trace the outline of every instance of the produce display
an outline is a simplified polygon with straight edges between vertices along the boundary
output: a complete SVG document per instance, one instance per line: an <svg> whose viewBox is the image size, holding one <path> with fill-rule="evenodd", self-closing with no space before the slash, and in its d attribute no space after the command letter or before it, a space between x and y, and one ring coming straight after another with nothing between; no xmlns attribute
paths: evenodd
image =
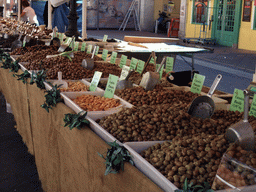
<svg viewBox="0 0 256 192"><path fill-rule="evenodd" d="M168 90L157 88L152 91L147 91L143 88L139 86L136 87L130 88L118 91L116 91L116 95L127 101L135 106L152 105L168 104L179 103L184 103L189 104L187 103L193 102L191 101L199 95L191 92L176 90Z"/></svg>
<svg viewBox="0 0 256 192"><path fill-rule="evenodd" d="M224 180L224 182L220 180L220 179L216 177L213 184L213 188L214 190L219 189L223 189L230 188L229 184L235 187L239 187L251 185L255 185L256 183L256 153L252 151L246 151L241 148L237 143L235 143L229 147L226 153L223 157L221 161L221 163L217 172L217 174L220 178Z"/></svg>
<svg viewBox="0 0 256 192"><path fill-rule="evenodd" d="M68 84L68 88L60 88L60 91L63 92L78 92L85 91L89 91L89 86L88 86L83 83L79 81L75 82L67 82Z"/></svg>
<svg viewBox="0 0 256 192"><path fill-rule="evenodd" d="M226 116L220 116L225 112L221 110L217 110L214 115L212 119L203 119L191 116L187 113L188 107L187 103L179 104L183 102L181 100L177 103L151 106L145 105L129 109L125 109L115 114L110 115L99 120L97 122L105 129L122 142L133 141L144 141L165 140L169 140L175 138L175 136L184 136L201 133L214 134L218 134L220 135L225 133L227 128L232 124L237 122L242 118L242 114L239 113L234 119L231 119L236 112L226 111L225 110ZM226 120L230 118L229 122Z"/></svg>
<svg viewBox="0 0 256 192"><path fill-rule="evenodd" d="M120 104L120 100L112 98L107 98L99 96L91 95L84 95L80 96L75 99L73 99L74 102L84 110L89 111L105 111L112 108L118 107L118 106L122 104Z"/></svg>
<svg viewBox="0 0 256 192"><path fill-rule="evenodd" d="M229 127L243 118L243 113L224 110L215 110L214 115L209 119L202 119L197 117L193 117L187 113L189 107L192 101L200 95L187 91L171 89L174 85L168 82L165 78L166 73L164 72L163 77L152 91L147 91L143 88L139 86L115 91L116 95L135 106L131 108L123 108L116 113L104 117L95 121L104 129L121 142L148 141L165 141L161 144L156 144L141 152L141 156L151 164L179 189L183 188L186 177L189 183L193 182L194 185L203 185L205 181L211 185L214 190L226 189L230 187L227 183L236 187L252 185L256 184L256 153L246 151L236 144L229 144L224 135ZM88 70L82 66L83 59L91 58L92 54L88 54L85 52L77 51L73 52L74 57L64 56L66 55L49 58L46 58L47 55L54 55L59 54L58 47L53 45L47 46L38 40L44 38L48 38L51 31L41 30L37 27L34 27L21 22L10 23L14 20L6 20L0 20L3 32L9 35L8 39L1 37L1 43L2 47L8 47L19 36L13 32L18 29L24 33L31 34L32 40L24 47L15 49L10 55L20 55L18 58L28 70L46 70L47 79L57 79L59 70L62 72L62 79L67 80L77 80L87 78L92 78L96 70L102 72L101 78L108 78L109 74L120 76L122 69L117 65L104 61L100 56L94 56L94 66L93 70ZM105 111L122 106L120 100L96 95L85 94L70 100L86 111ZM68 81L68 88L60 88L60 92L73 92L90 91L88 86L79 81ZM141 74L134 72L129 79L135 84L139 85L142 78ZM256 130L256 121L254 117L250 115L249 120L255 133ZM149 64L144 72L152 71L156 71L154 64ZM103 80L99 82L98 87L105 89L108 80ZM97 39L89 38L83 41L98 41ZM203 87L203 92L208 92L207 88ZM113 38L107 42L116 42ZM216 91L216 95L223 93ZM223 178L224 182L217 177Z"/></svg>
<svg viewBox="0 0 256 192"><path fill-rule="evenodd" d="M52 30L50 29L43 29L37 26L33 25L27 23L22 21L18 21L14 19L8 18L3 18L0 20L1 26L1 32L10 35L14 35L18 32L23 34L27 34L34 38L43 39L49 39L51 38L50 33L52 33Z"/></svg>
<svg viewBox="0 0 256 192"><path fill-rule="evenodd" d="M205 182L207 182L211 185L213 182L220 163L222 155L224 154L229 146L229 144L223 135L216 135L214 134L210 135L203 133L197 135L177 136L171 141L167 141L162 144L157 144L149 148L140 154L163 174L169 180L176 186L179 188L183 188L183 185L186 178L188 178L188 183L198 184L201 185Z"/></svg>

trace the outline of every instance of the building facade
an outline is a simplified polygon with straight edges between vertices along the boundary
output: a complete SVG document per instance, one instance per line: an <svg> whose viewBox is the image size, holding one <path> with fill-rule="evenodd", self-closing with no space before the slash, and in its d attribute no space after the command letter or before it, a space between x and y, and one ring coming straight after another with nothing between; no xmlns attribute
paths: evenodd
<svg viewBox="0 0 256 192"><path fill-rule="evenodd" d="M181 15L181 20L185 18L184 26L180 26L180 37L183 38L194 40L196 41L197 39L209 41L209 42L214 41L219 44L225 46L241 49L251 50L256 51L256 27L255 0L189 0L185 1L181 1L181 12L184 11L185 6L185 15Z"/></svg>

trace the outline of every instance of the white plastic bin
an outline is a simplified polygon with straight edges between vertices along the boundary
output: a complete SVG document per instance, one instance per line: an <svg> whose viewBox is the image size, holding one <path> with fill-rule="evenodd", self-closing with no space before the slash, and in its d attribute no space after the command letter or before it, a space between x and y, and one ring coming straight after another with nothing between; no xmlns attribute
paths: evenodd
<svg viewBox="0 0 256 192"><path fill-rule="evenodd" d="M165 191L168 192L173 192L178 188L172 183L155 168L139 154L141 152L158 143L162 143L165 141L148 141L146 142L130 142L124 143L124 147L128 150L133 158L135 165L138 169L154 182L161 188Z"/></svg>

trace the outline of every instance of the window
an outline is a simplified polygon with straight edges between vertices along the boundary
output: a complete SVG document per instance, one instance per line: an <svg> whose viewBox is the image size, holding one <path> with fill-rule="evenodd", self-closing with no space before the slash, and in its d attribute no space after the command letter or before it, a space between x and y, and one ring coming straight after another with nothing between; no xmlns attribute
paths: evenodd
<svg viewBox="0 0 256 192"><path fill-rule="evenodd" d="M243 21L245 21L250 22L251 12L252 3L251 0L244 0L243 15Z"/></svg>
<svg viewBox="0 0 256 192"><path fill-rule="evenodd" d="M207 13L208 0L193 0L193 12L192 23L204 23L207 21L207 17L208 11Z"/></svg>

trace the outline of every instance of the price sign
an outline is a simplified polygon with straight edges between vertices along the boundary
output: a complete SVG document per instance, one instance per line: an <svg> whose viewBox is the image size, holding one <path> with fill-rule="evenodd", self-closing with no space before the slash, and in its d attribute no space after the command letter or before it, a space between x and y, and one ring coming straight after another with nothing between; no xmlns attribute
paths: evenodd
<svg viewBox="0 0 256 192"><path fill-rule="evenodd" d="M127 76L130 70L129 66L124 65L122 69L121 74L119 79L120 81L125 79Z"/></svg>
<svg viewBox="0 0 256 192"><path fill-rule="evenodd" d="M72 42L70 43L69 47L73 49L74 48L75 38L71 38L71 41L70 40L67 42Z"/></svg>
<svg viewBox="0 0 256 192"><path fill-rule="evenodd" d="M145 62L141 60L139 60L138 63L136 71L141 74L144 68Z"/></svg>
<svg viewBox="0 0 256 192"><path fill-rule="evenodd" d="M59 33L57 31L55 37L58 37L59 35Z"/></svg>
<svg viewBox="0 0 256 192"><path fill-rule="evenodd" d="M63 40L63 33L58 33L58 37L61 43Z"/></svg>
<svg viewBox="0 0 256 192"><path fill-rule="evenodd" d="M164 68L164 65L163 65L159 72L160 79L159 77L160 80L162 77L163 72ZM157 68L159 68L161 64L157 64L157 66L156 64Z"/></svg>
<svg viewBox="0 0 256 192"><path fill-rule="evenodd" d="M117 56L117 52L112 52L111 58L110 61L111 64L115 64Z"/></svg>
<svg viewBox="0 0 256 192"><path fill-rule="evenodd" d="M244 110L244 95L243 90L235 89L234 92L231 102L230 109L230 111L236 111L243 112Z"/></svg>
<svg viewBox="0 0 256 192"><path fill-rule="evenodd" d="M120 65L119 63L120 68L124 68L122 67L125 66L127 61L127 56L123 55L121 56Z"/></svg>
<svg viewBox="0 0 256 192"><path fill-rule="evenodd" d="M25 36L23 40L23 44L22 44L24 48L26 44L26 42L27 36Z"/></svg>
<svg viewBox="0 0 256 192"><path fill-rule="evenodd" d="M90 54L92 50L92 44L91 44L89 45L88 45L87 49L87 53Z"/></svg>
<svg viewBox="0 0 256 192"><path fill-rule="evenodd" d="M98 55L99 50L99 46L96 46L95 55Z"/></svg>
<svg viewBox="0 0 256 192"><path fill-rule="evenodd" d="M81 47L81 51L85 51L86 45L86 44L87 43L83 42Z"/></svg>
<svg viewBox="0 0 256 192"><path fill-rule="evenodd" d="M90 91L95 91L96 90L102 74L102 72L96 71L95 72L89 88Z"/></svg>
<svg viewBox="0 0 256 192"><path fill-rule="evenodd" d="M256 95L254 94L253 100L251 106L250 107L249 116L253 116L256 117Z"/></svg>
<svg viewBox="0 0 256 192"><path fill-rule="evenodd" d="M113 75L109 74L109 76L108 80L104 94L104 97L109 98L113 98L117 83L119 78L118 77L118 76Z"/></svg>
<svg viewBox="0 0 256 192"><path fill-rule="evenodd" d="M64 44L70 44L72 40L72 39L73 38L67 37L64 42Z"/></svg>
<svg viewBox="0 0 256 192"><path fill-rule="evenodd" d="M194 93L196 93L200 94L204 83L205 77L205 76L199 74L195 74L193 79L190 91Z"/></svg>
<svg viewBox="0 0 256 192"><path fill-rule="evenodd" d="M103 50L102 54L102 58L105 62L106 61L108 53L108 50L104 49Z"/></svg>
<svg viewBox="0 0 256 192"><path fill-rule="evenodd" d="M167 57L166 60L166 73L171 72L169 71L173 71L173 67L174 59L173 57Z"/></svg>
<svg viewBox="0 0 256 192"><path fill-rule="evenodd" d="M154 57L151 57L150 61L149 62L150 64L154 64L155 62L154 61ZM157 59L157 55L155 58Z"/></svg>
<svg viewBox="0 0 256 192"><path fill-rule="evenodd" d="M108 35L104 35L103 40L101 41L106 42L107 41Z"/></svg>
<svg viewBox="0 0 256 192"><path fill-rule="evenodd" d="M131 60L130 66L130 70L135 70L138 62L138 59L132 57Z"/></svg>
<svg viewBox="0 0 256 192"><path fill-rule="evenodd" d="M75 42L74 49L74 51L78 51L79 43L80 42Z"/></svg>

